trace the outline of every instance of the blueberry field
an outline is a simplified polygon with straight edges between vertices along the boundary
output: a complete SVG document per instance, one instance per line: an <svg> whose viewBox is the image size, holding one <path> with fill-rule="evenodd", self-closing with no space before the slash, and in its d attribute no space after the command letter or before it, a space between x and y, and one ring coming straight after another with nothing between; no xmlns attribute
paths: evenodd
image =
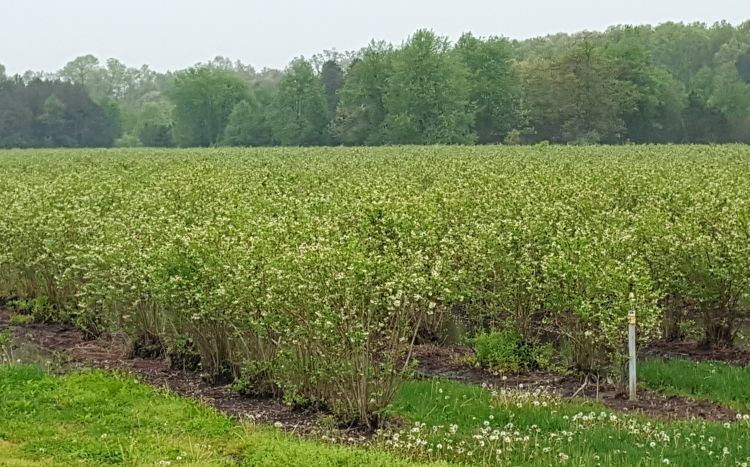
<svg viewBox="0 0 750 467"><path fill-rule="evenodd" d="M718 367L683 361L648 360L642 387L718 404L737 411L730 421L667 421L605 409L592 400L571 401L543 392L506 391L448 382L414 380L420 361L419 346L472 348L464 363L496 376L548 372L619 388L626 384L628 312L637 313L639 349L660 342L692 342L705 348L742 349L750 313L750 150L747 146L534 146L522 147L401 146L373 148L10 150L0 152L0 296L16 325L53 323L73 326L90 340L125 338L130 358L168 359L212 384L228 385L247 398L267 398L308 411L327 414L333 424L380 431L370 442L376 462L445 462L497 464L648 465L745 465L749 457L746 392L747 372L739 365L718 368L728 378L706 384ZM0 427L0 452L27 452ZM52 391L70 381L36 374L30 379ZM3 369L0 388L17 389L22 378ZM106 376L64 376L107 386ZM253 438L293 443L263 429ZM224 430L240 430L229 421L210 418ZM335 451L359 460L360 451Z"/></svg>

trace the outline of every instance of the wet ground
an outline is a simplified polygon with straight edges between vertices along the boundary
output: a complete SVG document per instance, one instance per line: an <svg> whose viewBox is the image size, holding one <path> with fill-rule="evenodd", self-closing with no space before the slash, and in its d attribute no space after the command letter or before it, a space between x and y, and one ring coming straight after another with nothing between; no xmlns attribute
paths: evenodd
<svg viewBox="0 0 750 467"><path fill-rule="evenodd" d="M9 329L12 333L14 343L12 351L14 360L43 367L59 373L89 368L129 372L148 384L171 391L182 396L198 399L233 417L241 419L251 418L260 423L282 423L286 431L308 435L326 434L343 438L366 439L370 434L364 429L343 427L332 430L324 415L319 412L302 411L283 404L276 400L252 398L238 394L226 385L212 385L202 379L199 374L171 369L165 359L128 358L128 346L124 338L116 336L104 339L86 341L81 332L71 327L51 324L10 325L8 312L0 309L0 330Z"/></svg>
<svg viewBox="0 0 750 467"><path fill-rule="evenodd" d="M714 361L727 363L744 366L750 363L750 351L745 349L737 348L710 347L690 342L658 342L651 345L641 353L648 356L660 358L683 358L698 361Z"/></svg>
<svg viewBox="0 0 750 467"><path fill-rule="evenodd" d="M11 330L14 339L13 358L23 362L37 364L53 371L68 371L85 368L127 371L151 385L169 390L180 395L199 399L221 411L238 418L250 417L261 423L281 422L288 431L304 434L326 434L344 438L365 439L370 433L357 428L343 428L332 431L324 413L301 411L271 399L258 399L239 395L226 386L209 384L194 373L171 369L165 359L128 358L127 342L123 336L111 336L106 339L86 341L82 333L71 327L46 324L35 324L20 326L10 324L8 311L0 309L0 330ZM582 398L599 400L613 410L624 412L636 412L663 419L676 420L696 418L720 421L735 420L736 412L717 404L675 396L666 396L653 391L640 390L638 402L631 402L611 383L589 381L585 386L581 377L564 377L550 372L530 372L513 375L496 374L470 364L471 348L457 346L445 347L422 345L415 348L414 355L418 362L417 375L423 378L443 378L474 384L484 384L499 388L545 389L566 397L576 396ZM704 354L686 344L684 347L653 347L652 355L716 358L723 357L732 362L747 363L746 355L740 353Z"/></svg>
<svg viewBox="0 0 750 467"><path fill-rule="evenodd" d="M712 402L699 401L679 396L667 396L654 391L639 389L637 402L629 401L627 396L615 385L601 380L598 385L590 379L584 386L584 379L580 377L566 377L555 373L539 371L526 372L518 374L499 374L465 363L472 354L471 349L464 347L421 346L414 351L419 361L418 374L424 377L437 377L475 384L486 384L497 388L514 389L545 389L566 398L574 396L581 398L598 400L613 410L624 412L635 412L666 420L682 420L695 418L720 421L730 421L735 419L737 412Z"/></svg>

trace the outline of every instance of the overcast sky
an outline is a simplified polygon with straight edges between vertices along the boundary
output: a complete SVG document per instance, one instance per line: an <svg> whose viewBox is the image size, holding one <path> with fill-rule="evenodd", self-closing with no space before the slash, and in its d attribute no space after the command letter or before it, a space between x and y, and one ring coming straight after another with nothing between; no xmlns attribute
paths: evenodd
<svg viewBox="0 0 750 467"><path fill-rule="evenodd" d="M724 20L737 24L750 18L750 0L377 0L364 1L348 0L76 0L0 0L0 62L12 73L34 70L56 71L72 58L91 53L102 59L113 56L132 66L147 64L160 71L183 68L219 55L241 60L256 67L282 67L297 55L309 56L325 49L357 50L374 38L398 44L418 28L428 28L454 39L467 30L481 36L500 35L513 38L526 38L552 33L602 29L615 24L655 24L666 21L709 22Z"/></svg>

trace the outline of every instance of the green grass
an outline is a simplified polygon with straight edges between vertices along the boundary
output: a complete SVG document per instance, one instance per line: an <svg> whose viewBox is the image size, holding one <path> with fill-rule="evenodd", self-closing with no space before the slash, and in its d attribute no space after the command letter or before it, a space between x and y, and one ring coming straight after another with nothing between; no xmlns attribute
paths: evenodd
<svg viewBox="0 0 750 467"><path fill-rule="evenodd" d="M370 449L340 447L297 438L266 427L239 423L199 403L168 394L137 382L133 377L94 370L54 377L38 369L24 366L0 366L0 466L47 465L184 465L289 465L293 466L404 465L411 462L445 461L481 465L663 465L666 458L673 466L740 465L750 462L750 421L739 421L727 426L699 421L674 423L660 422L643 417L614 414L599 404L563 401L548 395L519 392L495 393L488 389L453 382L413 381L405 383L388 413L407 422L406 429L383 432Z"/></svg>
<svg viewBox="0 0 750 467"><path fill-rule="evenodd" d="M648 387L670 394L683 395L697 399L707 400L728 406L744 413L750 413L750 366L742 367L725 363L711 362L696 362L682 359L664 360L657 359L643 361L639 367L639 379Z"/></svg>
<svg viewBox="0 0 750 467"><path fill-rule="evenodd" d="M32 315L18 314L13 314L10 319L10 323L16 325L26 325L31 323L34 321L34 317Z"/></svg>
<svg viewBox="0 0 750 467"><path fill-rule="evenodd" d="M674 465L742 465L750 462L750 422L738 421L729 425L699 421L668 423L643 417L613 413L600 404L564 401L543 393L535 395L518 391L493 394L489 389L452 382L417 381L406 383L391 408L391 414L411 421L411 428L384 434L379 444L407 456L422 459L444 459L485 464L548 466L557 464L586 465L663 465L667 462Z"/></svg>
<svg viewBox="0 0 750 467"><path fill-rule="evenodd" d="M199 466L232 465L273 466L281 465L330 466L363 465L403 465L407 463L387 453L321 444L292 437L269 428L239 424L199 403L165 393L139 383L133 377L94 371L89 371L61 376L51 376L38 369L24 366L0 366L0 466L45 465L191 465Z"/></svg>

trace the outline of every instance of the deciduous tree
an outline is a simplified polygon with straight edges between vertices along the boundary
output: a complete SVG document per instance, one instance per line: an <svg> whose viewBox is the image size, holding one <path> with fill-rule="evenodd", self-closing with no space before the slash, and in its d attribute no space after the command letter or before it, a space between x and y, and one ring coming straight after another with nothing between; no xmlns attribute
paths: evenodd
<svg viewBox="0 0 750 467"><path fill-rule="evenodd" d="M270 122L274 137L283 145L296 146L325 144L327 140L327 130L328 116L323 86L310 63L301 59L293 61L282 79L270 115Z"/></svg>
<svg viewBox="0 0 750 467"><path fill-rule="evenodd" d="M169 94L174 104L174 134L176 142L181 146L209 146L217 144L223 135L230 115L237 102L247 98L249 91L247 83L233 73L227 71L205 68L193 68L176 76L173 89Z"/></svg>
<svg viewBox="0 0 750 467"><path fill-rule="evenodd" d="M454 50L469 72L468 82L470 90L469 96L471 107L474 113L474 123L473 130L477 137L477 142L482 144L502 142L510 130L520 125L520 85L513 67L511 45L506 39L493 37L483 40L466 33L458 41Z"/></svg>
<svg viewBox="0 0 750 467"><path fill-rule="evenodd" d="M446 144L469 143L475 140L471 130L473 117L469 105L469 88L466 68L450 50L448 40L426 30L420 30L413 35L402 48L393 54L393 73L389 76L385 101L386 118L384 124L386 142L396 144Z"/></svg>

